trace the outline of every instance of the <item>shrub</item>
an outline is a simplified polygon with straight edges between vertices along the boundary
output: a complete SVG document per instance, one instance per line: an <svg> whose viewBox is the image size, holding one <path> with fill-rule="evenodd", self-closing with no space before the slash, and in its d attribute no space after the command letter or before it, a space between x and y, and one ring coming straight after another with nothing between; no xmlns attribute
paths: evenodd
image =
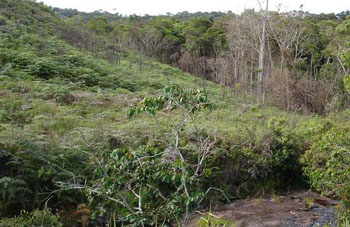
<svg viewBox="0 0 350 227"><path fill-rule="evenodd" d="M180 117L182 122L173 122L167 125L172 133L161 139L165 142L141 146L135 149L129 148L123 148L112 151L101 146L97 149L86 148L85 153L90 154L91 158L90 166L95 169L94 174L94 179L84 185L73 184L65 182L61 182L63 189L83 189L89 199L92 206L101 212L97 215L109 215L117 212L119 222L131 224L137 226L151 226L163 223L170 224L174 221L179 220L183 214L188 218L190 210L196 207L206 195L203 183L206 177L210 176L210 169L206 169L206 162L217 139L196 132L197 137L190 150L182 141L187 126L194 126L193 115L198 111L213 107L204 90L188 90L175 86L165 88L164 94L156 98L152 97L146 98L136 107L130 110L128 114L131 117L145 112L150 114L159 124L157 111L181 109L183 113Z"/></svg>
<svg viewBox="0 0 350 227"><path fill-rule="evenodd" d="M271 178L275 183L277 189L286 189L289 187L293 187L302 186L305 181L303 181L302 172L302 166L299 160L303 152L304 148L304 141L299 135L295 134L287 123L285 118L271 118L268 123L268 127L273 132L269 135L267 135L270 139L265 140L265 148L268 148L270 154L269 161L269 165L271 168ZM266 140L268 142L266 145Z"/></svg>
<svg viewBox="0 0 350 227"><path fill-rule="evenodd" d="M240 198L249 195L255 194L259 191L278 192L305 186L307 182L303 176L302 171L302 166L299 160L305 148L305 143L302 137L298 136L289 125L285 118L271 118L261 136L256 128L247 128L230 140L223 140L216 144L215 155L210 158L210 167L214 169L210 181L214 186L224 185L225 191L229 192L232 196Z"/></svg>
<svg viewBox="0 0 350 227"><path fill-rule="evenodd" d="M50 79L55 77L59 75L61 69L59 68L60 64L52 59L46 58L40 58L36 60L36 61L33 65L29 65L28 67L28 71L29 71L31 75L44 79Z"/></svg>
<svg viewBox="0 0 350 227"><path fill-rule="evenodd" d="M340 198L348 209L350 208L350 186L349 182L350 176L350 129L340 129L334 128L316 137L310 148L303 157L303 160L306 165L304 169L306 174L310 179L312 185L315 189L328 195L335 195Z"/></svg>
<svg viewBox="0 0 350 227"><path fill-rule="evenodd" d="M5 217L17 215L19 211L23 209L29 211L35 208L42 207L42 203L49 199L48 205L54 209L66 204L75 204L81 202L82 196L77 192L70 192L60 191L50 196L47 196L58 188L55 184L55 180L66 180L71 179L74 174L90 175L84 170L87 170L85 166L81 166L80 163L84 163L84 155L80 153L65 149L59 148L52 144L47 143L43 144L38 144L24 139L16 141L16 145L4 144L0 144L0 201L0 217Z"/></svg>

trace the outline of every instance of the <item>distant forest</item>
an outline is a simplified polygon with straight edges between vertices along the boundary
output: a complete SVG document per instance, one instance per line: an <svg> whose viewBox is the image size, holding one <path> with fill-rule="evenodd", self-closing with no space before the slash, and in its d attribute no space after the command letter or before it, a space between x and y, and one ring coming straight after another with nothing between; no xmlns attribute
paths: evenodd
<svg viewBox="0 0 350 227"><path fill-rule="evenodd" d="M117 45L113 47L119 53L131 49L144 55L178 67L187 72L221 84L226 87L256 96L261 101L270 100L269 96L274 98L278 105L289 111L295 111L323 113L348 106L349 102L343 81L349 73L350 62L349 49L349 42L350 10L335 14L311 14L302 10L286 12L281 12L246 10L240 16L229 12L204 12L190 13L186 12L156 16L140 16L134 15L126 16L99 11L88 13L80 12L73 9L63 9L53 8L52 10L59 16L74 25L81 25L81 29L89 29L100 35L111 37Z"/></svg>

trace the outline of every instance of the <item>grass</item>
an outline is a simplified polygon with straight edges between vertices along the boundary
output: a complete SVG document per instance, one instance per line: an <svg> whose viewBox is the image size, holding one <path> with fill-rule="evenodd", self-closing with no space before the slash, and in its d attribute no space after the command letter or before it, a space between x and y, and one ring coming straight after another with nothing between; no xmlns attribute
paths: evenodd
<svg viewBox="0 0 350 227"><path fill-rule="evenodd" d="M149 125L155 126L152 119L147 116L140 116L134 119L129 119L126 115L127 110L134 105L144 97L159 94L164 86L176 84L188 88L198 88L203 86L203 80L182 72L178 69L146 59L141 70L133 58L122 60L120 65L110 67L111 77L120 78L126 84L131 84L135 91L131 91L124 88L108 89L102 89L98 87L82 87L78 84L64 82L57 80L19 79L2 76L0 87L0 98L18 98L32 107L26 111L32 112L33 117L32 122L22 129L18 129L17 135L29 134L41 138L51 139L60 143L64 137L74 137L74 133L78 128L83 128L89 131L96 131L103 130L105 134L118 135L118 134L141 135L151 134L155 132ZM216 103L217 107L214 111L204 111L197 116L197 120L202 128L216 128L220 134L231 140L237 139L237 135L256 136L258 140L262 138L271 118L284 118L289 126L300 136L309 136L322 127L321 122L330 122L345 127L349 126L349 116L348 111L338 114L332 114L324 117L311 115L307 116L284 112L274 107L255 106L245 113L241 109L239 96L230 97L223 101L221 97L222 87L211 82L205 81L205 89L209 92L211 99ZM160 121L166 122L176 115L169 113L164 113L160 115ZM7 130L2 130L0 134L1 138L6 140L9 136ZM1 129L9 126L3 123Z"/></svg>

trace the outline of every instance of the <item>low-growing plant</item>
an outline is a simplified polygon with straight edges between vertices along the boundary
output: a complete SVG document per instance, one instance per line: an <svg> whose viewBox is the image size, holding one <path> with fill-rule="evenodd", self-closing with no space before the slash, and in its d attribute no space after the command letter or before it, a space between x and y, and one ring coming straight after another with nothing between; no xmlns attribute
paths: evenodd
<svg viewBox="0 0 350 227"><path fill-rule="evenodd" d="M50 209L46 208L42 209L44 210L35 210L31 212L28 212L23 210L19 216L12 218L8 218L0 219L0 227L32 227L32 226L63 227L63 225L59 220L59 216L52 213Z"/></svg>
<svg viewBox="0 0 350 227"><path fill-rule="evenodd" d="M32 118L30 109L31 107L28 108L24 101L21 99L11 98L8 98L0 100L0 122L3 123L8 123L12 125L14 127L23 127L24 125L29 123L31 119Z"/></svg>
<svg viewBox="0 0 350 227"><path fill-rule="evenodd" d="M217 216L210 212L203 217L200 217L197 221L197 226L200 227L235 227L236 225L237 224L233 221L227 220Z"/></svg>
<svg viewBox="0 0 350 227"><path fill-rule="evenodd" d="M32 107L28 104L25 103L22 99L14 98L6 98L1 100L0 101L0 123L6 123L11 125L11 138L14 139L15 135L15 128L22 128L32 120L33 116L33 111L30 111Z"/></svg>

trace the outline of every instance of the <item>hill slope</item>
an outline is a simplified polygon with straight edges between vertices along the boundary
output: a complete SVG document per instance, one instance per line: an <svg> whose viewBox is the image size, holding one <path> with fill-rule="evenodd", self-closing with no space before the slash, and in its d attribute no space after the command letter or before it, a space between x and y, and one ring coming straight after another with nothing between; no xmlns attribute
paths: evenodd
<svg viewBox="0 0 350 227"><path fill-rule="evenodd" d="M349 126L348 112L326 117L314 116L303 116L282 112L275 108L257 104L240 106L242 100L249 102L250 98L242 94L232 92L222 101L222 86L196 78L177 69L154 61L130 52L117 64L107 57L109 41L91 33L88 39L97 45L86 45L70 39L66 31L80 33L80 29L67 24L56 16L45 6L26 0L5 0L1 3L0 24L0 191L0 218L18 215L21 208L30 211L48 206L52 211L59 210L60 220L66 224L90 222L99 225L110 220L120 223L138 225L170 224L180 220L193 210L202 209L262 191L278 191L301 187L309 187L302 168L319 183L312 185L319 190L329 191L317 178L322 170L313 161L312 156L317 153L319 160L325 159L331 150L320 150L324 138L335 144L350 145L340 139L346 138ZM140 114L130 118L128 112L136 108ZM331 141L331 135L339 133L337 141ZM45 210L30 215L44 215ZM198 108L204 105L214 107L209 109ZM12 221L29 221L24 217ZM4 219L3 223L10 223L10 219ZM47 217L54 221L54 215Z"/></svg>

